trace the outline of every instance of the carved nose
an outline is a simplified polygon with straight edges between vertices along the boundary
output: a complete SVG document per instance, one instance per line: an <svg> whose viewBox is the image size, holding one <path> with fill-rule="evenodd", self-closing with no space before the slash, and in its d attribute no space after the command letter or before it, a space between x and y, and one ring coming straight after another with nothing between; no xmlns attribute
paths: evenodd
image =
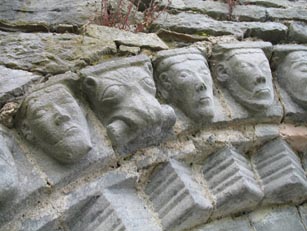
<svg viewBox="0 0 307 231"><path fill-rule="evenodd" d="M266 81L265 77L261 76L260 76L256 78L256 84L266 83Z"/></svg>
<svg viewBox="0 0 307 231"><path fill-rule="evenodd" d="M71 119L69 115L62 109L58 107L55 107L56 111L57 111L55 115L55 124L58 126L70 120Z"/></svg>
<svg viewBox="0 0 307 231"><path fill-rule="evenodd" d="M198 92L205 91L207 89L206 85L202 82L195 85L196 92L197 91Z"/></svg>

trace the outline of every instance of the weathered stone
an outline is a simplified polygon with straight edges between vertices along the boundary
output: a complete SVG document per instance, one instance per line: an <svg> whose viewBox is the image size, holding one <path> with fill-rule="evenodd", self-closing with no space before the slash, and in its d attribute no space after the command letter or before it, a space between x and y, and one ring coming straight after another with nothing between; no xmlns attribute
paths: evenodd
<svg viewBox="0 0 307 231"><path fill-rule="evenodd" d="M0 181L0 210L5 204L9 203L12 198L14 197L17 192L19 184L17 169L15 163L8 145L4 136L5 132L4 127L3 129L0 125L0 176L1 174Z"/></svg>
<svg viewBox="0 0 307 231"><path fill-rule="evenodd" d="M292 22L289 27L289 40L294 41L300 43L307 43L307 24L302 22Z"/></svg>
<svg viewBox="0 0 307 231"><path fill-rule="evenodd" d="M14 124L13 118L14 118L18 110L19 106L20 105L16 102L7 102L0 110L0 123L9 128L12 128Z"/></svg>
<svg viewBox="0 0 307 231"><path fill-rule="evenodd" d="M35 81L39 79L40 77L29 72L18 70L13 70L0 65L0 108L2 107L4 103L15 98L24 94L29 86Z"/></svg>
<svg viewBox="0 0 307 231"><path fill-rule="evenodd" d="M300 126L293 124L282 124L280 127L280 136L288 143L289 143L292 148L295 152L302 153L306 151L307 149L307 130L306 126Z"/></svg>
<svg viewBox="0 0 307 231"><path fill-rule="evenodd" d="M244 43L222 44L218 44L214 47L212 65L215 67L213 72L219 82L219 86L221 93L229 108L232 120L244 119L259 123L259 119L266 121L271 121L278 122L281 120L283 111L281 106L274 91L271 71L268 59L266 56L270 54L270 44L266 43L250 42L242 42ZM265 54L261 48L262 48L266 51L266 55Z"/></svg>
<svg viewBox="0 0 307 231"><path fill-rule="evenodd" d="M132 46L144 48L149 48L155 50L169 49L168 48L168 47L156 34L152 33L134 33L127 31L120 30L120 29L103 26L94 25L90 25L86 27L85 32L86 35L93 38L98 39L103 42L104 41L114 41L118 46L121 45Z"/></svg>
<svg viewBox="0 0 307 231"><path fill-rule="evenodd" d="M306 198L307 194L307 180L299 159L286 142L280 139L277 139L265 145L256 153L252 157L252 161L259 176L264 192L264 196L263 203L285 203L291 201L299 201Z"/></svg>
<svg viewBox="0 0 307 231"><path fill-rule="evenodd" d="M205 35L211 35L215 36L226 35L234 35L239 38L246 37L257 37L269 41L275 42L286 39L287 32L288 28L284 25L280 23L270 22L241 22L221 21L217 21L205 15L201 14L196 14L183 12L176 15L173 15L165 13L160 16L153 24L155 26L159 28L163 28L182 33Z"/></svg>
<svg viewBox="0 0 307 231"><path fill-rule="evenodd" d="M138 47L133 47L124 45L120 45L119 48L119 52L123 54L129 55L130 54L136 55L140 53L140 48Z"/></svg>
<svg viewBox="0 0 307 231"><path fill-rule="evenodd" d="M46 31L55 30L62 24L62 29L75 30L72 26L79 27L86 24L91 20L93 20L100 10L101 3L99 1L91 0L84 1L80 0L72 2L69 0L62 0L58 1L48 0L43 4L38 0L31 0L26 2L22 2L17 0L4 0L1 2L0 17L0 27L7 29L7 28L20 29L28 31L33 31L42 30Z"/></svg>
<svg viewBox="0 0 307 231"><path fill-rule="evenodd" d="M285 109L285 121L306 121L306 117L307 103L306 98L307 94L305 84L306 86L307 73L306 75L307 65L307 46L299 45L279 45L274 48L273 63L276 67L275 75L278 83L276 83L278 92L279 90L280 97Z"/></svg>
<svg viewBox="0 0 307 231"><path fill-rule="evenodd" d="M297 210L296 207L276 207L278 208L259 210L254 212L249 215L253 228L257 231L290 231L288 230L295 231L305 231L305 229L302 223Z"/></svg>
<svg viewBox="0 0 307 231"><path fill-rule="evenodd" d="M152 74L152 67L149 58L143 55L133 57L114 60L83 69L80 74L83 76L82 87L94 111L107 129L108 135L118 153L123 154L136 151L137 149L159 143L166 137L175 123L176 119L173 109L167 105L160 105L155 96L156 90Z"/></svg>
<svg viewBox="0 0 307 231"><path fill-rule="evenodd" d="M97 39L79 35L69 34L31 33L12 33L0 32L0 39L1 43L0 50L0 64L4 65L11 68L25 70L33 72L38 72L44 74L54 74L63 73L69 70L77 70L87 65L103 59L105 54L108 54L116 51L116 44L112 41L101 41Z"/></svg>
<svg viewBox="0 0 307 231"><path fill-rule="evenodd" d="M226 218L215 221L205 225L199 228L195 229L195 231L253 231L252 227L251 226L247 217L244 217L240 218L235 218L237 219L230 218Z"/></svg>
<svg viewBox="0 0 307 231"><path fill-rule="evenodd" d="M300 216L305 227L307 227L307 205L306 203L304 204L298 208L299 210Z"/></svg>
<svg viewBox="0 0 307 231"><path fill-rule="evenodd" d="M235 213L246 210L249 210L257 205L261 200L263 196L263 193L260 188L251 169L250 164L245 156L240 154L236 150L229 148L225 148L213 154L206 159L203 169L204 176L209 186L209 188L215 200L215 210L212 217L219 217Z"/></svg>
<svg viewBox="0 0 307 231"><path fill-rule="evenodd" d="M154 173L150 176L149 183L146 185L145 192L148 195L149 199L153 204L155 211L159 214L164 230L178 230L189 229L201 223L206 222L210 215L212 210L211 202L205 197L203 190L194 180L189 169L180 163L172 159L169 163L162 164L155 169Z"/></svg>
<svg viewBox="0 0 307 231"><path fill-rule="evenodd" d="M184 0L184 5L177 5L173 3L170 6L171 9L186 10L190 10L206 14L211 17L218 20L228 20L230 16L229 13L229 8L228 4L220 2L211 1L191 0ZM236 5L232 12L232 18L238 21L264 21L266 18L266 12L265 8L256 6L240 5Z"/></svg>
<svg viewBox="0 0 307 231"><path fill-rule="evenodd" d="M256 5L268 7L282 8L286 8L287 7L291 4L293 4L293 2L291 3L287 0L281 0L277 1L273 0L240 0L240 3L245 4L252 5Z"/></svg>
<svg viewBox="0 0 307 231"><path fill-rule="evenodd" d="M268 8L267 11L268 17L274 20L290 20L307 21L307 9L302 7L292 7L290 8L285 9L273 8Z"/></svg>

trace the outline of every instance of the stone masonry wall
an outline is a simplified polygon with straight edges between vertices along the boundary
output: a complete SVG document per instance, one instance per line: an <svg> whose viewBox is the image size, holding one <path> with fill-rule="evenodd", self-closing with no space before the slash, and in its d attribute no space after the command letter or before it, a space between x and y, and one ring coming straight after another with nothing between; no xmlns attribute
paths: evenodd
<svg viewBox="0 0 307 231"><path fill-rule="evenodd" d="M155 20L151 28L152 33L134 33L94 24L94 19L101 11L101 2L94 0L58 0L38 1L1 0L0 8L0 231L85 231L137 230L268 231L307 231L307 127L307 2L303 0L239 0L230 15L228 6L224 1L198 0L174 0L169 4L165 1L160 2L161 7L167 5L168 10Z"/></svg>

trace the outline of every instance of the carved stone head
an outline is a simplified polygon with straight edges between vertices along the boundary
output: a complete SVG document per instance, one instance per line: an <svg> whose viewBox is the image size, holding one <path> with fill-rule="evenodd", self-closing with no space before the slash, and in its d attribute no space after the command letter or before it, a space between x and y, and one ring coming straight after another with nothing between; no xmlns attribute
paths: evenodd
<svg viewBox="0 0 307 231"><path fill-rule="evenodd" d="M225 53L222 58L218 62L216 66L216 74L218 79L229 91L232 96L241 104L250 110L257 111L265 110L273 104L274 100L274 95L271 70L268 60L263 51L260 48L246 49L233 49Z"/></svg>
<svg viewBox="0 0 307 231"><path fill-rule="evenodd" d="M18 126L25 138L35 145L42 148L45 152L59 161L65 163L71 163L81 158L91 150L92 145L86 119L81 109L68 88L61 84L55 84L36 91L27 96L22 104L18 117L19 117Z"/></svg>
<svg viewBox="0 0 307 231"><path fill-rule="evenodd" d="M206 60L198 48L183 48L171 50L158 52L157 57L154 62L155 66L155 78L157 85L159 95L169 103L175 106L185 113L186 116L197 122L211 120L214 116L213 86L211 74Z"/></svg>
<svg viewBox="0 0 307 231"><path fill-rule="evenodd" d="M0 129L0 181L0 207L1 209L1 205L5 204L7 200L11 199L16 193L18 188L18 176L16 166L10 150L4 138L1 133L1 127Z"/></svg>
<svg viewBox="0 0 307 231"><path fill-rule="evenodd" d="M153 139L171 128L174 124L176 119L173 109L166 105L161 105L155 97L156 89L152 75L152 67L149 59L145 56L136 56L103 63L93 67L88 68L82 71L84 78L82 87L93 109L107 129L108 134L113 144L118 147L124 146L133 141L140 141L145 137L150 135Z"/></svg>
<svg viewBox="0 0 307 231"><path fill-rule="evenodd" d="M277 73L278 77L278 81L281 87L284 88L294 101L302 107L307 109L307 50L303 51L294 51L289 53L278 66Z"/></svg>

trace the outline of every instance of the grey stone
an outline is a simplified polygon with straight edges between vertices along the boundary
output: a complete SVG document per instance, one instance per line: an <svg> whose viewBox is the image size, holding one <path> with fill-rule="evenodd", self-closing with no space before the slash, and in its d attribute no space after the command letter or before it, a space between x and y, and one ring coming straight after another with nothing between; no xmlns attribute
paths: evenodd
<svg viewBox="0 0 307 231"><path fill-rule="evenodd" d="M189 117L197 123L206 122L210 122L213 118L215 109L213 97L213 82L208 64L202 53L196 48L179 48L176 49L158 52L154 62L154 75L157 86L158 95L159 95L168 103L174 105L182 111Z"/></svg>
<svg viewBox="0 0 307 231"><path fill-rule="evenodd" d="M244 4L253 5L263 6L267 7L284 8L288 7L290 4L294 4L293 2L291 3L287 0L281 0L277 1L273 0L240 0L240 3Z"/></svg>
<svg viewBox="0 0 307 231"><path fill-rule="evenodd" d="M146 185L145 192L148 196L154 207L155 211L159 214L164 230L177 230L190 229L195 226L204 222L208 219L211 214L212 208L211 202L207 199L202 188L195 181L190 170L185 166L174 160L170 160L170 162L162 164L156 168L152 175L150 176L148 184Z"/></svg>
<svg viewBox="0 0 307 231"><path fill-rule="evenodd" d="M256 180L251 168L250 164L245 156L240 154L234 149L227 147L213 154L206 159L203 169L204 176L209 186L209 188L215 199L215 210L212 217L219 217L236 213L242 211L249 210L257 205L261 201L263 194Z"/></svg>
<svg viewBox="0 0 307 231"><path fill-rule="evenodd" d="M218 20L229 20L229 9L228 4L220 2L211 1L191 0L184 0L184 5L179 4L178 6L175 4L171 4L170 9L186 10L184 11L190 10L206 14L211 17ZM241 5L236 5L233 10L232 14L232 18L238 21L264 21L266 18L266 9L262 7L257 6Z"/></svg>
<svg viewBox="0 0 307 231"><path fill-rule="evenodd" d="M268 17L269 17L275 20L294 20L303 21L307 22L307 9L303 7L292 7L290 8L285 9L275 8L269 8L267 9Z"/></svg>
<svg viewBox="0 0 307 231"><path fill-rule="evenodd" d="M86 27L85 32L86 35L93 38L98 39L101 41L114 41L118 46L121 45L131 46L143 48L148 48L153 50L157 50L168 49L168 46L154 33L133 33L128 31L124 31L119 29L110 27L95 25L90 25Z"/></svg>
<svg viewBox="0 0 307 231"><path fill-rule="evenodd" d="M31 84L36 81L41 77L32 73L20 70L16 70L10 69L0 65L0 109L4 103L15 98L16 97L23 95Z"/></svg>
<svg viewBox="0 0 307 231"><path fill-rule="evenodd" d="M215 221L212 222L201 227L197 229L194 230L197 231L253 231L252 227L251 226L247 217L242 217L234 219L232 218L226 218Z"/></svg>
<svg viewBox="0 0 307 231"><path fill-rule="evenodd" d="M81 75L83 76L82 87L94 111L107 129L108 135L118 153L125 154L133 152L139 148L159 143L166 137L175 123L175 114L172 108L167 105L160 105L155 96L156 90L152 74L152 67L149 58L143 55L133 57L118 59L96 65L96 66L86 68L81 71Z"/></svg>
<svg viewBox="0 0 307 231"><path fill-rule="evenodd" d="M278 208L270 209L258 210L254 212L249 215L253 228L257 231L290 231L288 230L295 231L304 231L306 230L303 225L300 218L297 210L296 207L276 207Z"/></svg>
<svg viewBox="0 0 307 231"><path fill-rule="evenodd" d="M241 22L221 21L217 21L205 15L201 14L198 14L182 12L176 15L173 15L165 13L160 16L152 25L158 28L161 28L182 33L205 35L211 35L215 36L226 35L234 35L239 38L246 37L256 37L260 38L264 40L275 42L286 39L287 33L288 28L284 25L280 23L270 22Z"/></svg>
<svg viewBox="0 0 307 231"><path fill-rule="evenodd" d="M62 24L62 29L75 30L72 26L79 27L86 24L91 20L93 20L100 10L101 3L99 1L91 0L84 1L80 0L72 2L68 0L60 1L46 0L43 5L39 0L31 0L26 2L22 2L17 0L3 0L1 3L0 16L1 24L0 28L11 28L20 29L28 31L33 31L42 30L46 31L55 30Z"/></svg>
<svg viewBox="0 0 307 231"><path fill-rule="evenodd" d="M6 204L10 202L10 200L14 197L17 192L19 184L18 179L18 174L14 159L13 158L10 150L6 141L5 135L6 133L4 129L0 126L0 176L1 174L0 183L0 212L2 207Z"/></svg>
<svg viewBox="0 0 307 231"><path fill-rule="evenodd" d="M306 228L307 226L307 205L306 203L304 204L297 209L299 209L299 213L303 223Z"/></svg>
<svg viewBox="0 0 307 231"><path fill-rule="evenodd" d="M17 126L25 138L27 140L32 144L43 149L43 151L47 153L54 158L63 163L72 163L77 161L89 152L93 146L91 141L90 134L85 116L82 112L80 107L75 99L73 98L72 93L65 85L60 83L47 86L49 85L46 84L41 88L29 94L22 103L17 116Z"/></svg>
<svg viewBox="0 0 307 231"><path fill-rule="evenodd" d="M0 38L1 42L0 51L0 64L4 65L11 68L18 69L45 74L56 74L63 73L69 70L76 70L105 58L105 55L116 51L116 44L112 41L100 41L99 39L91 38L86 36L70 34L31 33L12 33L0 32Z"/></svg>
<svg viewBox="0 0 307 231"><path fill-rule="evenodd" d="M292 201L300 201L306 198L307 194L307 180L299 159L286 142L280 139L278 139L264 145L259 151L252 156L252 162L257 172L260 177L260 181L264 191L264 196L263 203L284 203Z"/></svg>
<svg viewBox="0 0 307 231"><path fill-rule="evenodd" d="M289 40L294 41L300 43L307 43L307 24L303 22L292 22L289 27Z"/></svg>
<svg viewBox="0 0 307 231"><path fill-rule="evenodd" d="M123 54L131 54L136 55L140 53L140 48L138 47L133 47L124 45L120 45L119 48L119 52Z"/></svg>
<svg viewBox="0 0 307 231"><path fill-rule="evenodd" d="M306 113L307 107L305 83L307 75L305 71L307 67L307 46L299 45L279 45L274 48L273 62L276 67L275 75L277 80L276 86L279 91L280 97L285 109L285 121L306 121Z"/></svg>
<svg viewBox="0 0 307 231"><path fill-rule="evenodd" d="M270 53L269 44L265 43L251 42L244 42L246 43L220 44L216 45L213 50L213 57L212 64L214 67L214 75L217 79L219 84L218 86L228 106L232 120L240 120L244 119L259 123L260 117L263 122L271 121L280 123L283 111L281 106L274 91L271 71L268 59Z"/></svg>

